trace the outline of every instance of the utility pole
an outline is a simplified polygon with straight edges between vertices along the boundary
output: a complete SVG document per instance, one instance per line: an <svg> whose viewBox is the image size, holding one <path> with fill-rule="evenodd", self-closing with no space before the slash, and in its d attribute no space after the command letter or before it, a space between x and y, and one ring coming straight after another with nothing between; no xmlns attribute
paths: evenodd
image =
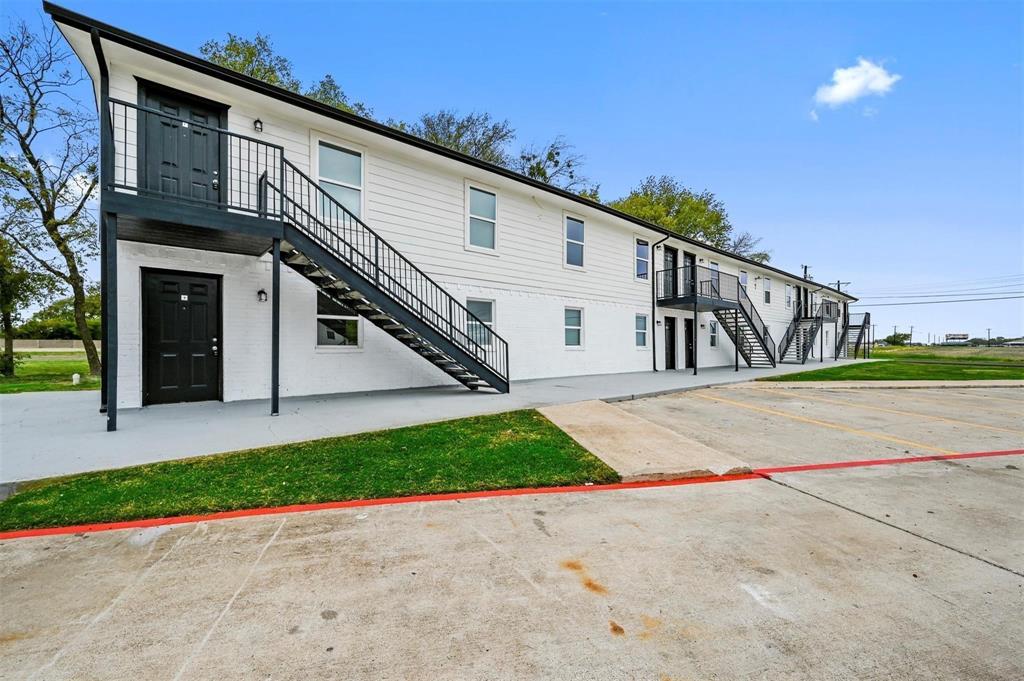
<svg viewBox="0 0 1024 681"><path fill-rule="evenodd" d="M912 324L910 327L910 336L908 341L909 342L907 343L912 345L913 339L913 333L914 327Z"/></svg>
<svg viewBox="0 0 1024 681"><path fill-rule="evenodd" d="M810 279L809 278L809 269L812 267L808 265L802 265L803 271L803 278L806 280Z"/></svg>
<svg viewBox="0 0 1024 681"><path fill-rule="evenodd" d="M988 347L991 347L991 328L987 328L987 335L988 339L987 344Z"/></svg>

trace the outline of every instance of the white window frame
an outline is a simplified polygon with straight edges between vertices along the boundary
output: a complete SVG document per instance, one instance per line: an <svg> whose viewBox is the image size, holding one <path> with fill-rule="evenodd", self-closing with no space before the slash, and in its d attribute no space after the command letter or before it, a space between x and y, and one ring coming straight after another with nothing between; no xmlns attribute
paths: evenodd
<svg viewBox="0 0 1024 681"><path fill-rule="evenodd" d="M653 279L654 274L652 270L653 256L653 245L651 239L640 235L634 235L632 244L633 250L632 255L633 265L634 281L649 284ZM645 242L648 250L646 259L640 258L637 254L637 246L640 241ZM637 269L637 263L641 261L647 262L647 274L646 278L638 276Z"/></svg>
<svg viewBox="0 0 1024 681"><path fill-rule="evenodd" d="M320 353L355 352L362 351L364 347L365 333L363 318L359 315L344 315L320 314L317 310L317 305L321 292L318 288L315 293L314 302L314 318L318 321L321 319L328 319L355 320L357 323L357 344L353 345L321 345L318 341L318 337L314 337L314 351Z"/></svg>
<svg viewBox="0 0 1024 681"><path fill-rule="evenodd" d="M476 297L466 298L466 306L468 311L470 302L481 303L488 303L491 307L491 322L485 322L481 320L481 323L496 334L497 313L496 315L496 300ZM483 347L489 347L493 344L488 342L479 344ZM468 328L467 328L466 333L476 342ZM476 323L472 320L469 320L470 323Z"/></svg>
<svg viewBox="0 0 1024 681"><path fill-rule="evenodd" d="M718 330L719 332L718 322L715 320L709 320L709 347L718 347Z"/></svg>
<svg viewBox="0 0 1024 681"><path fill-rule="evenodd" d="M785 309L792 309L793 299L793 285L789 283L785 283Z"/></svg>
<svg viewBox="0 0 1024 681"><path fill-rule="evenodd" d="M744 270L740 270L738 279L741 286L746 290L748 286L749 276L748 272Z"/></svg>
<svg viewBox="0 0 1024 681"><path fill-rule="evenodd" d="M763 294L762 299L765 305L771 305L771 278L764 276L763 279Z"/></svg>
<svg viewBox="0 0 1024 681"><path fill-rule="evenodd" d="M359 219L366 221L366 175L367 155L365 147L350 142L341 138L334 137L325 133L313 130L311 134L311 164L312 174L318 185L322 181L352 189L358 190L360 194ZM329 178L322 177L320 173L319 160L319 147L321 143L351 153L361 156L360 179L361 186L358 187Z"/></svg>
<svg viewBox="0 0 1024 681"><path fill-rule="evenodd" d="M465 205L464 236L464 246L467 251L498 257L500 246L500 195L496 188L466 179L465 183L464 196ZM495 199L494 238L494 248L492 249L472 244L470 226L472 216L481 220L490 221L492 219L482 216L475 216L471 214L471 193L473 189L493 195Z"/></svg>
<svg viewBox="0 0 1024 681"><path fill-rule="evenodd" d="M711 276L716 288L721 296L721 272L720 263L708 260L708 270L712 272Z"/></svg>
<svg viewBox="0 0 1024 681"><path fill-rule="evenodd" d="M562 264L565 269L579 271L586 271L586 266L588 262L588 257L586 243L587 221L580 215L568 212L563 212L562 219L563 233L562 246L563 244ZM573 265L568 262L568 247L570 242L580 244L583 248L583 265ZM568 224L569 218L579 222L583 225L584 233L584 240L580 241L570 240L568 234Z"/></svg>
<svg viewBox="0 0 1024 681"><path fill-rule="evenodd" d="M562 333L563 347L567 350L571 350L575 351L584 349L585 345L585 312L584 308L575 306L564 306L563 310L562 321L563 335ZM565 321L565 312L570 310L576 310L580 312L580 327L568 326ZM578 329L579 329L580 342L579 345L569 345L565 343L565 331L568 329Z"/></svg>
<svg viewBox="0 0 1024 681"><path fill-rule="evenodd" d="M643 313L636 313L634 316L634 344L637 350L648 350L650 347L650 336L651 330L650 315ZM644 333L644 343L641 345L636 343L636 334L640 333ZM645 328L641 331L637 326L637 321L641 318L645 319Z"/></svg>

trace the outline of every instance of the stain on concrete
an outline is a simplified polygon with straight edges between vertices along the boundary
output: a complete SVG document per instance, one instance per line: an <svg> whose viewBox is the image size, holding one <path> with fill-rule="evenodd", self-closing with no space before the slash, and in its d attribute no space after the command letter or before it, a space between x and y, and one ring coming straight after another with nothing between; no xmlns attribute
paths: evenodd
<svg viewBox="0 0 1024 681"><path fill-rule="evenodd" d="M16 631L12 632L8 632L0 633L0 645L6 644L31 638L31 634L23 631Z"/></svg>
<svg viewBox="0 0 1024 681"><path fill-rule="evenodd" d="M614 621L609 619L609 628L611 633L616 636L624 636L625 632L624 628Z"/></svg>
<svg viewBox="0 0 1024 681"><path fill-rule="evenodd" d="M661 619L656 618L645 615L641 615L641 621L643 628L638 635L639 638L643 640L647 640L658 634L661 628L663 623Z"/></svg>
<svg viewBox="0 0 1024 681"><path fill-rule="evenodd" d="M544 510L539 509L534 511L534 514L540 516L544 516L548 513Z"/></svg>
<svg viewBox="0 0 1024 681"><path fill-rule="evenodd" d="M299 626L296 625L291 627L288 630L288 634L293 635L299 632Z"/></svg>
<svg viewBox="0 0 1024 681"><path fill-rule="evenodd" d="M563 568L574 571L581 572L585 570L584 566L581 562L574 560L566 560L561 564Z"/></svg>
<svg viewBox="0 0 1024 681"><path fill-rule="evenodd" d="M323 620L327 621L336 619L338 615L337 611L331 610L323 610L320 614Z"/></svg>
<svg viewBox="0 0 1024 681"><path fill-rule="evenodd" d="M166 533L172 528L169 526L159 526L142 529L129 535L128 543L134 546L147 546Z"/></svg>
<svg viewBox="0 0 1024 681"><path fill-rule="evenodd" d="M546 527L544 521L539 518L534 518L533 521L538 530L548 537L552 536Z"/></svg>
<svg viewBox="0 0 1024 681"><path fill-rule="evenodd" d="M589 575L585 566L579 560L567 560L560 563L563 568L577 573L580 579L581 585L590 592L601 595L606 595L610 592L604 585L594 579Z"/></svg>

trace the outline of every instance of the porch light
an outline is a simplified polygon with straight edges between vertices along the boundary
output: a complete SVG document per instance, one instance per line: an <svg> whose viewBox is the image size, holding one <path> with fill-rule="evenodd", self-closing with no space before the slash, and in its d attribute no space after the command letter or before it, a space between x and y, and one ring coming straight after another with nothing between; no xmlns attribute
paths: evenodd
<svg viewBox="0 0 1024 681"><path fill-rule="evenodd" d="M257 294L258 302L263 303L267 302L268 298L268 295L265 289L260 289Z"/></svg>
<svg viewBox="0 0 1024 681"><path fill-rule="evenodd" d="M262 119L256 118L253 123L254 130L261 133L263 130L263 124Z"/></svg>

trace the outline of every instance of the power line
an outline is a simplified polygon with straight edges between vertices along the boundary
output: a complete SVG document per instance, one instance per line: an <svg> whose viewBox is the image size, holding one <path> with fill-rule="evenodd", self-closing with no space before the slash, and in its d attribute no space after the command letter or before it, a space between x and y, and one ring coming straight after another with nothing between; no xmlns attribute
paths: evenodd
<svg viewBox="0 0 1024 681"><path fill-rule="evenodd" d="M897 293L911 290L959 287L975 285L982 286L992 286L1012 280L1019 280L1024 279L1024 274L1012 274L993 277L924 282L863 290L864 293Z"/></svg>
<svg viewBox="0 0 1024 681"><path fill-rule="evenodd" d="M946 292L948 293L924 294L917 294L881 296L861 296L858 300L867 299L894 299L917 298L952 297L962 293L955 292ZM989 293L1008 294L1024 294L1024 291L983 291L974 295L980 295ZM1019 286L1018 283L1013 286ZM970 293L966 291L964 293Z"/></svg>
<svg viewBox="0 0 1024 681"><path fill-rule="evenodd" d="M861 304L855 303L850 307L863 306L877 307L890 306L922 305L948 303L973 302L1014 299L1024 298L1024 295L1015 295L1011 296L982 298L972 298L952 300L941 300L908 302L886 303L873 304L875 303L869 303Z"/></svg>

